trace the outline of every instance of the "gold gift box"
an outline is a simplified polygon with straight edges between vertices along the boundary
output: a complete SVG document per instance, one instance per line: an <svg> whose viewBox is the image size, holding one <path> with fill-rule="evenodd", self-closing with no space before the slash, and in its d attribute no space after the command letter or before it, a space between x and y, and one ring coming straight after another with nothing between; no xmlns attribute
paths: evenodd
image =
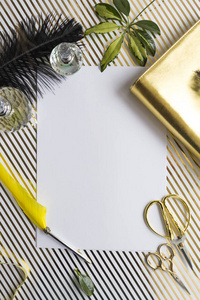
<svg viewBox="0 0 200 300"><path fill-rule="evenodd" d="M198 158L200 159L200 21L199 21L189 30L155 63L132 85L130 89L165 126Z"/></svg>

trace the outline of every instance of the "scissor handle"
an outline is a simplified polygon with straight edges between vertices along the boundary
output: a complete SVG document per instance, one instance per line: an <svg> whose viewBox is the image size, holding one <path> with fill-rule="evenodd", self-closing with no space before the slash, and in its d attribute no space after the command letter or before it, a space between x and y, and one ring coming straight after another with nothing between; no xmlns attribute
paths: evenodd
<svg viewBox="0 0 200 300"><path fill-rule="evenodd" d="M146 222L148 226L153 232L162 237L171 239L172 241L174 238L174 234L171 227L169 217L177 229L179 233L179 237L181 237L185 235L185 231L186 231L189 225L190 221L190 209L188 205L185 200L180 197L179 195L174 194L170 194L164 197L163 197L161 201L157 200L151 201L145 208L144 215ZM170 211L169 210L166 204L168 202L170 202L170 198L174 199L178 199L184 206L186 210L188 216L186 222L186 224L183 229L174 218ZM148 217L148 214L150 207L155 204L159 205L162 214L166 229L166 233L165 235L160 233L153 228L150 224Z"/></svg>
<svg viewBox="0 0 200 300"><path fill-rule="evenodd" d="M155 253L151 253L149 252L146 256L146 261L147 263L153 270L162 269L162 259L160 255L156 252ZM151 261L151 260L154 262L153 264Z"/></svg>
<svg viewBox="0 0 200 300"><path fill-rule="evenodd" d="M189 225L191 216L190 209L186 201L178 195L176 194L170 194L166 196L160 201L162 201L168 214L169 214L172 221L176 227L177 229L180 233L180 237L182 237L187 229ZM167 207L166 203L169 202L170 202L170 198L174 199L178 199L183 205L185 208L187 213L186 218L186 224L182 229L181 227L178 223L174 218L173 216ZM187 216L188 214L188 218Z"/></svg>
<svg viewBox="0 0 200 300"><path fill-rule="evenodd" d="M165 243L160 245L159 244L158 251L159 255L161 256L163 260L170 260L172 261L175 255L173 248L167 243ZM166 251L166 248L169 252L169 255ZM164 249L163 251L165 252L162 252L162 250L163 248Z"/></svg>
<svg viewBox="0 0 200 300"><path fill-rule="evenodd" d="M169 221L166 214L164 210L165 208L162 202L163 201L155 200L147 204L146 208L145 206L144 214L145 220L149 228L155 233L160 236L165 238L169 238L172 239L173 237L173 233L170 226ZM148 213L151 206L153 205L156 204L160 206L161 212L165 223L167 235L164 235L155 230L150 224L148 217Z"/></svg>
<svg viewBox="0 0 200 300"><path fill-rule="evenodd" d="M149 266L155 271L155 270L160 269L169 273L173 273L173 263L170 257L166 258L165 258L158 253L156 252L153 253L149 252L146 256L146 261ZM167 262L168 266L166 266L165 262Z"/></svg>

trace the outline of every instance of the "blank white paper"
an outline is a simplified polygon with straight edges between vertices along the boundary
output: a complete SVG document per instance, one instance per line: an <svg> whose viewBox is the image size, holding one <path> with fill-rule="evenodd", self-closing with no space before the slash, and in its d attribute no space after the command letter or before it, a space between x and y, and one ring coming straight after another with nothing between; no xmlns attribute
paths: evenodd
<svg viewBox="0 0 200 300"><path fill-rule="evenodd" d="M98 67L84 67L77 73L69 77L56 88L54 93L46 93L45 97L38 101L37 164L37 201L47 207L47 224L62 240L78 249L121 250L140 250L155 249L163 240L151 232L145 224L143 215L146 204L150 201L163 197L166 193L166 129L129 90L134 81L144 72L144 68L138 67L116 67L112 66L101 73ZM37 236L37 247L57 247L61 245L38 229Z"/></svg>

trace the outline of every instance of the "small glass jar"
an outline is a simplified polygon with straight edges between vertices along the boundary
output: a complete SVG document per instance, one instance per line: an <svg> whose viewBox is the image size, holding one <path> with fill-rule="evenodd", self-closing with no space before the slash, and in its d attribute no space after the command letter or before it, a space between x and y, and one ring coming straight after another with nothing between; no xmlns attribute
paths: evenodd
<svg viewBox="0 0 200 300"><path fill-rule="evenodd" d="M82 66L83 60L83 56L82 52L79 47L75 44L71 43L65 43L67 42L57 45L52 51L50 57L50 62L53 69L58 73L62 75L71 75L77 72Z"/></svg>
<svg viewBox="0 0 200 300"><path fill-rule="evenodd" d="M21 91L15 88L9 87L4 87L0 89L0 130L5 132L14 131L18 130L23 127L28 123L31 118L32 114L32 107L29 100L25 94Z"/></svg>

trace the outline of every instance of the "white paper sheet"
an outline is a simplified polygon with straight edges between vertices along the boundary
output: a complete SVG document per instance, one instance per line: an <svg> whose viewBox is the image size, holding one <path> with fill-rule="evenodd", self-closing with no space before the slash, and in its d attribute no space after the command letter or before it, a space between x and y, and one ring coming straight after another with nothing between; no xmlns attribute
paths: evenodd
<svg viewBox="0 0 200 300"><path fill-rule="evenodd" d="M132 83L144 72L144 68L136 67L108 67L105 72L101 73L98 67L83 67L79 72L70 77L56 88L55 94L47 93L44 98L38 102L38 124L37 183L38 201L47 207L47 225L59 236L68 243L80 249L127 250L144 250L156 248L161 240L148 229L144 221L143 214L145 205L151 200L160 198L166 194L166 130L161 124L129 90ZM38 230L37 237L37 247L61 247L58 243Z"/></svg>

